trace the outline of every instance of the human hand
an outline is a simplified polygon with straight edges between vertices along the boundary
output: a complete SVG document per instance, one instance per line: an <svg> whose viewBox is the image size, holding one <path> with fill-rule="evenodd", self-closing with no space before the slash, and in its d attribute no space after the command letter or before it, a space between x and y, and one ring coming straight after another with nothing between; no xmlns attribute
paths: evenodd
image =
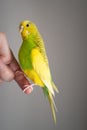
<svg viewBox="0 0 87 130"><path fill-rule="evenodd" d="M5 34L1 33L0 34L0 83L4 81L10 81L14 79L18 84L23 91L27 94L31 93L32 89L33 90L32 86L27 79L21 69L12 52L10 49L8 44L7 41Z"/></svg>

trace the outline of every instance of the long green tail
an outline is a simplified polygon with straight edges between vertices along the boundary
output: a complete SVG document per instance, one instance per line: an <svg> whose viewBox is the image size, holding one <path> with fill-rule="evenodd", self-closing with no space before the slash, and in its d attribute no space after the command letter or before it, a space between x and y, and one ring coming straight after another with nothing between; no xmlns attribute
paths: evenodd
<svg viewBox="0 0 87 130"><path fill-rule="evenodd" d="M47 98L48 97L49 102L51 107L52 113L53 118L55 123L56 123L56 116L55 109L57 112L57 110L53 97L52 93L50 92L46 86L43 88L44 94Z"/></svg>

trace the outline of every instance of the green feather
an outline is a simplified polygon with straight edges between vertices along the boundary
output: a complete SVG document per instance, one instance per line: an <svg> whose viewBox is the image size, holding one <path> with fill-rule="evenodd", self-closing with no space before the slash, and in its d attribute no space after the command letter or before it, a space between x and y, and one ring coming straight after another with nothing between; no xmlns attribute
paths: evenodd
<svg viewBox="0 0 87 130"><path fill-rule="evenodd" d="M40 78L44 85L43 84L43 88L42 86L44 94L48 99L51 107L53 118L56 124L56 117L55 110L57 110L56 107L53 97L54 93L53 88L57 93L58 91L58 90L54 84L51 79L51 75L50 73L48 60L46 54L44 43L44 42L36 26L32 22L28 21L23 21L20 25L20 31L22 36L23 42L20 48L19 53L18 55L20 64L23 70L30 70L28 71L34 70L34 71ZM34 81L36 80L35 77L36 79L35 75L33 78L30 78ZM34 53L35 51L39 53ZM34 75L30 76L32 77ZM47 71L47 76L46 74ZM30 26L27 26L28 25Z"/></svg>
<svg viewBox="0 0 87 130"><path fill-rule="evenodd" d="M28 39L24 40L23 41L23 42L19 50L18 56L20 63L20 64L23 70L24 69L32 69L33 68L32 63L31 52L34 47L36 47L36 44L35 44L33 39L35 38L31 35Z"/></svg>
<svg viewBox="0 0 87 130"><path fill-rule="evenodd" d="M48 64L48 60L46 54L46 52L43 39L40 34L37 28L37 32L35 36L35 41L36 47L37 45L40 49L40 51L43 56L46 63Z"/></svg>
<svg viewBox="0 0 87 130"><path fill-rule="evenodd" d="M45 96L48 97L49 94L48 89L46 86L44 88L43 86L43 91Z"/></svg>
<svg viewBox="0 0 87 130"><path fill-rule="evenodd" d="M47 87L45 87L47 86L43 87L43 90L44 94L48 99L51 107L52 113L53 118L55 123L56 123L56 117L55 110L57 110L54 100L52 95L49 91Z"/></svg>

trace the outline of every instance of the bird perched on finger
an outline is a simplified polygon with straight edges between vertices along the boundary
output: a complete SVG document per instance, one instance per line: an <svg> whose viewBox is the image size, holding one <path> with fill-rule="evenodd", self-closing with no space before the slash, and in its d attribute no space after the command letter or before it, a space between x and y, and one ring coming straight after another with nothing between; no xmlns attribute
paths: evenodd
<svg viewBox="0 0 87 130"><path fill-rule="evenodd" d="M45 45L44 47L44 42L35 24L32 22L28 20L27 20L20 22L19 28L23 41L21 46L19 50L18 56L20 64L21 67L24 72L28 78L32 80L34 83L35 84L39 86L43 89L44 93L47 97L49 101L52 111L53 118L56 123L56 118L55 109L57 109L54 101L53 96L55 95L54 91L56 91L58 94L58 90L57 88L53 82L49 66L48 59L46 54Z"/></svg>

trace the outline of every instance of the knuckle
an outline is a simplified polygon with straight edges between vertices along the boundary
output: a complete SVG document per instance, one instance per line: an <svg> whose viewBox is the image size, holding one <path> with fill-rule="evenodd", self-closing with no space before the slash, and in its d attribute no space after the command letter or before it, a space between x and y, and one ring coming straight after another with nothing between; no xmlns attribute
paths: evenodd
<svg viewBox="0 0 87 130"><path fill-rule="evenodd" d="M0 71L0 77L5 81L10 81L14 79L14 73L11 71L6 69L4 72L4 69L1 73Z"/></svg>
<svg viewBox="0 0 87 130"><path fill-rule="evenodd" d="M12 57L9 53L9 58L8 56L5 60L5 64L10 64L12 60Z"/></svg>
<svg viewBox="0 0 87 130"><path fill-rule="evenodd" d="M12 56L10 54L6 57L1 57L3 62L3 63L7 65L11 63L12 59Z"/></svg>
<svg viewBox="0 0 87 130"><path fill-rule="evenodd" d="M6 81L10 81L14 79L14 74L10 72L10 73L5 74L8 75L6 77Z"/></svg>

